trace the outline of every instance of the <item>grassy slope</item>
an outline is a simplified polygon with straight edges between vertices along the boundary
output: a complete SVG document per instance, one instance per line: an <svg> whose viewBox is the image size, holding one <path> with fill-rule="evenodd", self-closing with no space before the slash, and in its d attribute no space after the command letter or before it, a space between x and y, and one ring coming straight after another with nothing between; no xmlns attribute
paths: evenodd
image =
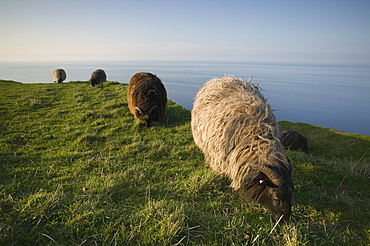
<svg viewBox="0 0 370 246"><path fill-rule="evenodd" d="M370 136L345 133L308 124L284 122L280 123L282 129L297 129L309 138L310 154L287 152L294 162L296 191L294 195L295 204L291 223L276 227L270 213L262 207L252 203L245 203L228 187L229 181L215 174L203 164L203 156L192 141L190 126L190 112L169 101L167 121L150 128L144 128L136 125L127 107L126 86L115 82L106 82L103 87L93 88L86 82L72 82L60 84L23 84L7 81L0 81L0 133L0 245L253 245L368 245L370 241L369 178Z"/></svg>

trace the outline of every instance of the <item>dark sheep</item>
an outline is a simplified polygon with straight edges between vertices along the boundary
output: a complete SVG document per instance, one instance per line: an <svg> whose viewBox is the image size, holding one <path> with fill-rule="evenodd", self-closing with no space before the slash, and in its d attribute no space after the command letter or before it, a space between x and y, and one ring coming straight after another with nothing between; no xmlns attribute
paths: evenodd
<svg viewBox="0 0 370 246"><path fill-rule="evenodd" d="M93 86L94 86L102 83L106 81L107 77L105 71L101 69L98 69L93 72L89 81L92 87Z"/></svg>
<svg viewBox="0 0 370 246"><path fill-rule="evenodd" d="M293 151L299 151L308 152L308 139L302 134L297 131L291 130L286 130L281 133L281 142L285 149Z"/></svg>
<svg viewBox="0 0 370 246"><path fill-rule="evenodd" d="M130 80L128 88L128 106L131 112L136 120L145 122L146 126L150 127L153 120L154 121L161 121L164 119L167 103L167 93L165 88L161 81L157 76L150 73L144 72L139 72L134 75Z"/></svg>

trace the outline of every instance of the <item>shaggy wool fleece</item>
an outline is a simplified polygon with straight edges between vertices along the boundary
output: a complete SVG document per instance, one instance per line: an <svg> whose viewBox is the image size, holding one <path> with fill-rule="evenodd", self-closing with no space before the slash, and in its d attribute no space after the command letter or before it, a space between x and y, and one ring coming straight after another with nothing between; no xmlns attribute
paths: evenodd
<svg viewBox="0 0 370 246"><path fill-rule="evenodd" d="M53 77L55 81L55 82L60 83L62 83L65 79L66 81L66 73L64 69L55 69L53 72Z"/></svg>
<svg viewBox="0 0 370 246"><path fill-rule="evenodd" d="M284 154L284 150L279 139L279 132L275 117L269 104L260 92L259 86L234 77L226 77L212 79L205 84L197 94L193 106L191 123L194 140L204 154L206 163L214 170L219 173L227 176L232 179L231 187L237 190L246 182L245 178L251 172L253 165L266 165L270 167L283 165L283 168L289 173L292 169L291 164Z"/></svg>

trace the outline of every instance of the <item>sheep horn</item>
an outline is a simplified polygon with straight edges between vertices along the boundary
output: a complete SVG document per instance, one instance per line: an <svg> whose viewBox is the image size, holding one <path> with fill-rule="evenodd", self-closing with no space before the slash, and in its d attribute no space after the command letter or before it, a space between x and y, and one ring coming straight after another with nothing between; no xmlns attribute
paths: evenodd
<svg viewBox="0 0 370 246"><path fill-rule="evenodd" d="M154 109L158 108L158 106L156 105L152 107L148 113L149 114L151 114Z"/></svg>
<svg viewBox="0 0 370 246"><path fill-rule="evenodd" d="M281 186L282 184L282 182L278 175L272 169L268 167L267 166L254 164L255 165L252 165L253 168L258 170L262 172L269 178L272 183L278 186Z"/></svg>
<svg viewBox="0 0 370 246"><path fill-rule="evenodd" d="M135 107L135 109L139 111L141 115L144 115L142 111L139 107Z"/></svg>

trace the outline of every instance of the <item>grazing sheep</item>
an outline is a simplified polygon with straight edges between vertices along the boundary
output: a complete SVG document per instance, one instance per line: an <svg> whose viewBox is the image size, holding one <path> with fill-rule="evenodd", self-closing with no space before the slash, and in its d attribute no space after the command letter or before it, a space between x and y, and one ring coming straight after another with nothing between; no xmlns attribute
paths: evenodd
<svg viewBox="0 0 370 246"><path fill-rule="evenodd" d="M292 178L293 166L290 160L285 154L278 135L278 128L275 117L267 101L261 94L258 86L234 77L214 78L205 84L197 94L195 100L191 114L191 126L194 140L203 153L207 164L216 172L232 179L231 187L240 193L248 202L254 201L265 206L279 218L285 221L289 219L291 212L291 199L294 188Z"/></svg>
<svg viewBox="0 0 370 246"><path fill-rule="evenodd" d="M55 82L60 83L62 83L65 79L66 81L66 76L67 78L65 70L61 69L55 69L53 72L53 77L55 81Z"/></svg>
<svg viewBox="0 0 370 246"><path fill-rule="evenodd" d="M105 71L101 69L98 69L93 72L89 81L92 87L93 86L103 83L104 82L105 82L107 77Z"/></svg>
<svg viewBox="0 0 370 246"><path fill-rule="evenodd" d="M300 151L307 152L308 150L308 139L302 134L296 131L292 130L286 130L281 133L281 142L285 149L295 151Z"/></svg>
<svg viewBox="0 0 370 246"><path fill-rule="evenodd" d="M128 104L130 111L134 116L136 120L144 121L147 126L150 127L152 121L160 121L164 119L167 103L167 95L166 90L160 79L157 76L150 73L141 72L135 74L130 80L128 88Z"/></svg>

